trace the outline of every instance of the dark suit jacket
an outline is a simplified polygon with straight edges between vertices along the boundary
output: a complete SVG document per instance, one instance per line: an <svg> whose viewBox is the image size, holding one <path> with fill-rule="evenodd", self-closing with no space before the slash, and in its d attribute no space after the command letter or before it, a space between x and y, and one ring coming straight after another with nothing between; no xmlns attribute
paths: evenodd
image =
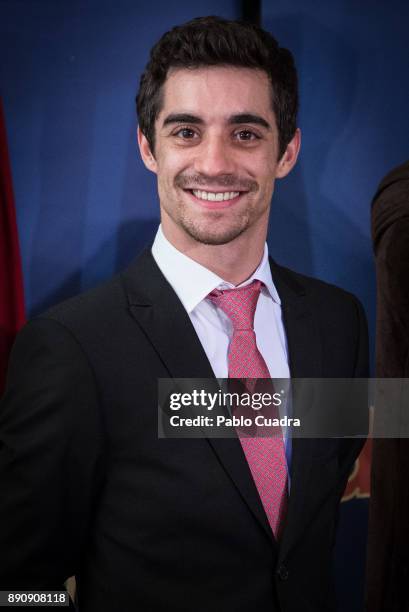
<svg viewBox="0 0 409 612"><path fill-rule="evenodd" d="M147 251L127 271L97 289L63 303L28 324L16 339L9 370L8 387L0 413L1 448L0 453L0 588L59 588L68 575L77 575L80 612L142 611L147 612L275 612L320 612L334 609L331 560L339 501L362 441L344 440L294 440L291 473L291 492L285 528L280 545L274 540L238 439L157 439L157 378L162 377L213 377L212 370L186 312ZM281 298L293 377L367 377L367 334L363 309L353 296L328 284L295 274L271 262L273 277Z"/></svg>
<svg viewBox="0 0 409 612"><path fill-rule="evenodd" d="M381 182L372 202L372 235L376 260L377 288L376 375L381 378L409 378L409 160L389 173ZM367 578L367 611L372 612L409 612L408 580L409 574L409 439L376 439L373 445L371 492L369 520Z"/></svg>

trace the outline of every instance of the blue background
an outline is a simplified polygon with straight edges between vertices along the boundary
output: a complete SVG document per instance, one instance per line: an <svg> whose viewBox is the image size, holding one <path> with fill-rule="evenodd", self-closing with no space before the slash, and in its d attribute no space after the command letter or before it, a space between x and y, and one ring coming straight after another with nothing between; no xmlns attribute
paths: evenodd
<svg viewBox="0 0 409 612"><path fill-rule="evenodd" d="M8 131L28 313L32 315L58 301L91 287L124 266L153 236L159 220L155 178L145 170L137 152L134 99L139 79L152 45L168 27L199 15L216 14L235 19L241 14L239 1L207 0L174 2L153 0L142 5L131 0L102 1L0 0L0 81ZM375 315L375 283L370 234L370 202L379 181L388 170L408 159L409 137L409 59L407 40L409 5L405 1L341 0L280 0L262 2L263 26L294 53L299 72L301 101L299 124L304 135L300 161L290 177L278 183L273 200L269 239L270 251L278 262L352 290L363 302L368 316L373 354ZM343 503L337 547L337 571L343 611L361 610L367 507L365 500Z"/></svg>

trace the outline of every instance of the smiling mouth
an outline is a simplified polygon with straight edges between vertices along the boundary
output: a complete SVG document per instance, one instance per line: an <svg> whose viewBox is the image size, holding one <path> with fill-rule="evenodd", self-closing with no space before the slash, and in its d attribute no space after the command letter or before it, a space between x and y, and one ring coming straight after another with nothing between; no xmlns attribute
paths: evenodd
<svg viewBox="0 0 409 612"><path fill-rule="evenodd" d="M215 202L227 201L236 198L240 195L240 191L222 192L213 192L201 190L190 190L197 199Z"/></svg>
<svg viewBox="0 0 409 612"><path fill-rule="evenodd" d="M206 208L214 209L221 208L226 208L236 203L247 191L211 191L195 189L184 189L185 192L190 194L192 198Z"/></svg>

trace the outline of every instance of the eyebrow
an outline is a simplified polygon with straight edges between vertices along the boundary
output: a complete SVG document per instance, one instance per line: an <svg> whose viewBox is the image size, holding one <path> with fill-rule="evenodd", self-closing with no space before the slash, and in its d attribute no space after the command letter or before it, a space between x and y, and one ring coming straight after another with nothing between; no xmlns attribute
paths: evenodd
<svg viewBox="0 0 409 612"><path fill-rule="evenodd" d="M174 113L170 114L164 119L163 126L164 127L171 124L180 123L200 124L204 124L204 120L197 116L185 113Z"/></svg>
<svg viewBox="0 0 409 612"><path fill-rule="evenodd" d="M263 127L271 131L271 125L261 116L250 113L239 113L241 114L232 115L229 119L228 124L243 124L245 123L250 124L255 124Z"/></svg>
<svg viewBox="0 0 409 612"><path fill-rule="evenodd" d="M258 115L250 113L241 113L230 116L228 120L228 124L232 125L245 124L254 124L265 128L271 130L270 124L262 117ZM163 126L164 127L171 124L190 123L190 124L203 125L205 121L198 116L186 113L171 113L164 119Z"/></svg>

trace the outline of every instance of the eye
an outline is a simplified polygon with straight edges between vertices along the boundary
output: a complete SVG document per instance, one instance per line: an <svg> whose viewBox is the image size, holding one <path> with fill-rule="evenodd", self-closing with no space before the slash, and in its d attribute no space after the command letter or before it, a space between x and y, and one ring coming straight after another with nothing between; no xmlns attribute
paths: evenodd
<svg viewBox="0 0 409 612"><path fill-rule="evenodd" d="M240 141L251 141L259 139L260 137L252 131L250 130L244 129L235 133L235 137Z"/></svg>
<svg viewBox="0 0 409 612"><path fill-rule="evenodd" d="M193 129L186 127L182 127L184 128L180 128L173 134L176 136L182 139L186 140L190 140L194 138L198 135L196 133Z"/></svg>

